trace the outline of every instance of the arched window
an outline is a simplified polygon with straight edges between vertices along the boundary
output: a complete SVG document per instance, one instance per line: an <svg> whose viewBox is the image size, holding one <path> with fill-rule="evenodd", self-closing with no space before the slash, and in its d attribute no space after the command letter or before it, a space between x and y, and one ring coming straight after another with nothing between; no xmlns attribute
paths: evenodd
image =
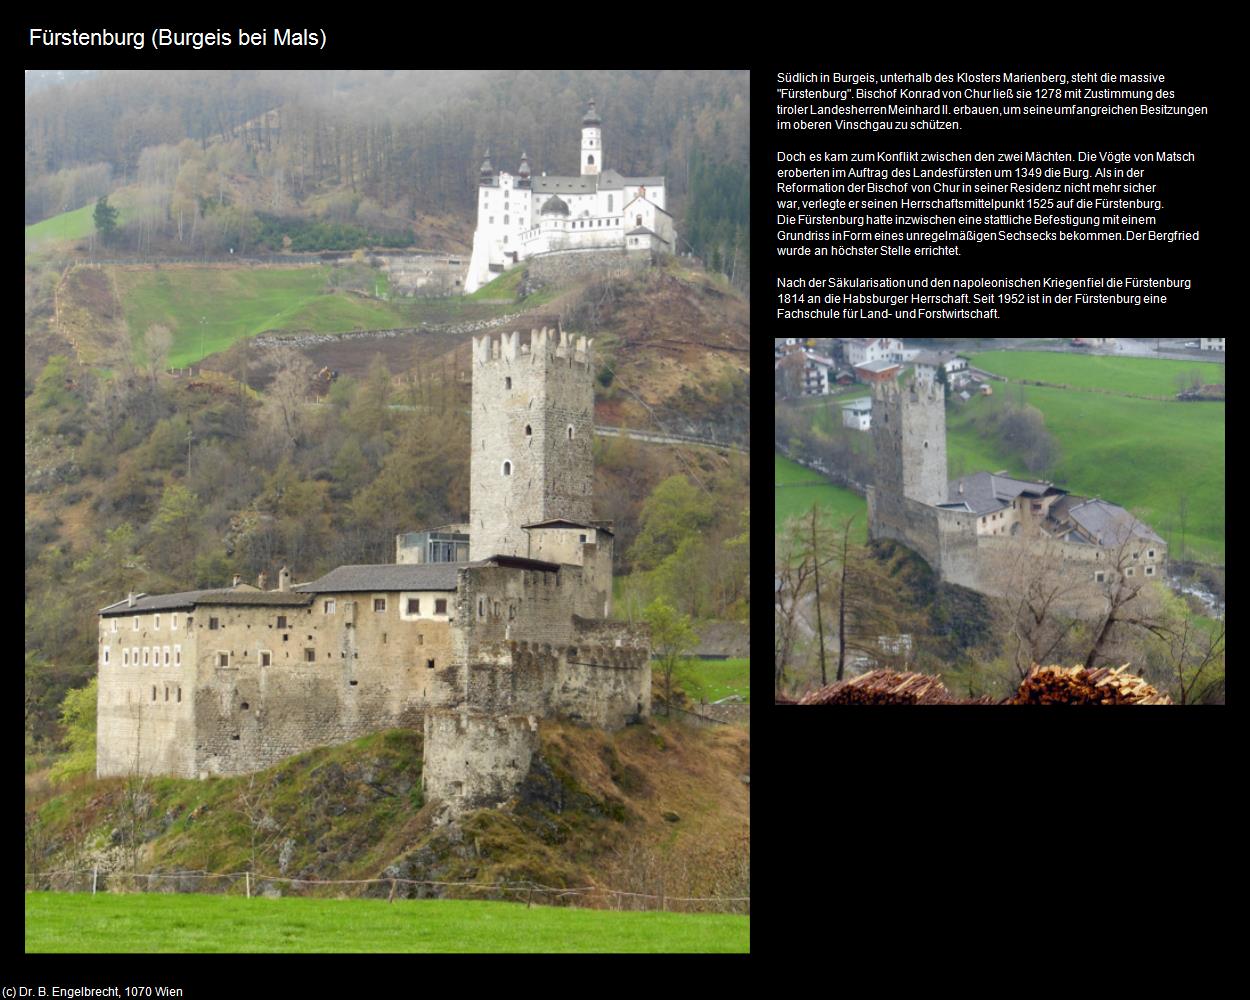
<svg viewBox="0 0 1250 1000"><path fill-rule="evenodd" d="M509 222L509 215L505 214L503 218L503 224L508 226Z"/></svg>
<svg viewBox="0 0 1250 1000"><path fill-rule="evenodd" d="M572 440L574 437L574 430L573 425L568 425L567 430L567 434L568 440Z"/></svg>
<svg viewBox="0 0 1250 1000"><path fill-rule="evenodd" d="M593 165L595 161L593 154L588 155L587 162L588 165Z"/></svg>
<svg viewBox="0 0 1250 1000"><path fill-rule="evenodd" d="M502 468L502 475L506 476L510 476L512 473L512 463L509 461L504 461Z"/></svg>
<svg viewBox="0 0 1250 1000"><path fill-rule="evenodd" d="M532 436L532 430L531 425L526 424L525 429L525 436Z"/></svg>

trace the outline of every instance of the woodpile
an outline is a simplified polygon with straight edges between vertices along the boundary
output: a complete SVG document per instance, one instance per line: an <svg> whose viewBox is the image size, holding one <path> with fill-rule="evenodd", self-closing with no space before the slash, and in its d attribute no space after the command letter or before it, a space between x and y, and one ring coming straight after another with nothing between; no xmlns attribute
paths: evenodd
<svg viewBox="0 0 1250 1000"><path fill-rule="evenodd" d="M1085 705L1099 704L1172 705L1170 697L1159 692L1141 678L1127 672L1129 664L1114 669L1107 667L1090 670L1080 666L1069 668L1057 666L1040 667L1034 666L1020 686L1015 697L1009 700L1007 704L1052 704Z"/></svg>
<svg viewBox="0 0 1250 1000"><path fill-rule="evenodd" d="M855 678L836 683L806 695L798 701L800 705L853 704L884 705L899 704L960 704L941 683L940 677L910 673L899 673L888 670L876 670Z"/></svg>
<svg viewBox="0 0 1250 1000"><path fill-rule="evenodd" d="M1120 667L1087 670L1083 667L1033 666L1013 697L997 703L987 695L977 699L957 699L943 685L939 676L881 670L875 670L858 677L832 684L803 696L797 703L801 705L863 704L868 705L922 704L926 705L1053 704L1092 705L1116 704L1135 705L1173 705L1169 696L1159 692L1143 679L1127 672L1129 664ZM779 693L776 698L777 704L796 704Z"/></svg>

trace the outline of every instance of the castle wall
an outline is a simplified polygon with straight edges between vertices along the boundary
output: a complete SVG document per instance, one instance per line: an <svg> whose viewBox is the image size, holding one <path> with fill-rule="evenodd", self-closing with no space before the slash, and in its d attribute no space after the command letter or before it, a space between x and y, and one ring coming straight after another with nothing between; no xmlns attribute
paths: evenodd
<svg viewBox="0 0 1250 1000"><path fill-rule="evenodd" d="M193 767L194 719L193 715L194 637L185 627L185 616L179 615L180 628L172 629L173 617L168 612L155 617L151 613L138 616L140 629L133 629L133 617L99 619L99 636L97 714L97 777L137 774L191 774ZM161 627L154 626L158 616Z"/></svg>
<svg viewBox="0 0 1250 1000"><path fill-rule="evenodd" d="M415 724L427 706L454 704L459 694L459 671L452 657L451 626L445 619L403 617L399 593L383 594L320 594L309 609L237 608L198 608L196 627L199 635L194 706L194 767L185 776L208 773L238 773L259 769L313 747L345 742L384 728ZM278 628L276 610L287 611L287 628ZM386 599L385 611L373 611L374 596ZM205 627L210 616L217 617L221 628L209 630ZM335 609L327 614L326 601L333 600ZM269 665L260 663L264 652L269 653ZM226 653L227 665L221 666L220 654Z"/></svg>
<svg viewBox="0 0 1250 1000"><path fill-rule="evenodd" d="M465 711L439 710L426 713L424 723L423 791L426 801L442 800L456 812L495 804L510 797L527 774L533 755L539 751L537 719L525 716L491 716Z"/></svg>

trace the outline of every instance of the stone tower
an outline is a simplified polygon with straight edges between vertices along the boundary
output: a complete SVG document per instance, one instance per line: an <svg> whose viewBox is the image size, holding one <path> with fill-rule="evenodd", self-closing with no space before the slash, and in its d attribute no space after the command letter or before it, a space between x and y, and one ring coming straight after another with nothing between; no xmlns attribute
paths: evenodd
<svg viewBox="0 0 1250 1000"><path fill-rule="evenodd" d="M898 495L930 505L947 502L948 481L947 476L944 389L937 381L913 380L903 387L891 382L875 385L873 395L872 428L876 457L876 487L878 491Z"/></svg>
<svg viewBox="0 0 1250 1000"><path fill-rule="evenodd" d="M527 556L529 538L521 526L558 517L585 524L592 514L593 369L591 363L591 340L545 329L532 331L529 342L521 344L518 332L473 339L471 441L470 560L478 560L497 554Z"/></svg>
<svg viewBox="0 0 1250 1000"><path fill-rule="evenodd" d="M603 161L602 152L601 123L592 98L589 102L587 111L583 118L581 153L581 175L596 175L600 173Z"/></svg>

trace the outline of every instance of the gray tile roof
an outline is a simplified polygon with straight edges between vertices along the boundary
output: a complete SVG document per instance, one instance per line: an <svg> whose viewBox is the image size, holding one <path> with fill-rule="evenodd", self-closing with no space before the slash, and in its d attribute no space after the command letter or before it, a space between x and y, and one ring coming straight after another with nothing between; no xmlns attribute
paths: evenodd
<svg viewBox="0 0 1250 1000"><path fill-rule="evenodd" d="M877 373L881 373L892 368L901 368L902 366L897 362L881 360L862 364L855 366L858 370L862 370Z"/></svg>
<svg viewBox="0 0 1250 1000"><path fill-rule="evenodd" d="M556 193L589 194L601 190L619 190L626 186L663 187L665 183L664 177L626 177L613 170L606 170L597 175L560 176L556 175L536 176L532 177L531 188L534 192L542 194Z"/></svg>
<svg viewBox="0 0 1250 1000"><path fill-rule="evenodd" d="M314 581L298 585L294 590L309 593L325 593L363 591L385 592L431 590L455 590L457 585L457 572L466 564L446 563L429 563L425 564L389 564L340 566Z"/></svg>
<svg viewBox="0 0 1250 1000"><path fill-rule="evenodd" d="M190 609L198 605L261 606L305 606L311 602L311 595L292 592L237 590L229 588L219 588L160 595L146 595L137 598L133 606L126 600L119 601L100 610L101 616L136 614L165 610Z"/></svg>
<svg viewBox="0 0 1250 1000"><path fill-rule="evenodd" d="M1024 493L1040 496L1053 487L1046 483L1027 481L981 472L952 481L948 484L948 498L950 504L964 503L974 513L978 515L989 513L1005 508L1012 500ZM961 482L964 488L962 494L959 489Z"/></svg>
<svg viewBox="0 0 1250 1000"><path fill-rule="evenodd" d="M1103 500L1090 500L1072 507L1068 512L1071 519L1092 537L1101 546L1116 546L1131 536L1162 544L1163 540L1146 525L1136 519L1124 508Z"/></svg>

